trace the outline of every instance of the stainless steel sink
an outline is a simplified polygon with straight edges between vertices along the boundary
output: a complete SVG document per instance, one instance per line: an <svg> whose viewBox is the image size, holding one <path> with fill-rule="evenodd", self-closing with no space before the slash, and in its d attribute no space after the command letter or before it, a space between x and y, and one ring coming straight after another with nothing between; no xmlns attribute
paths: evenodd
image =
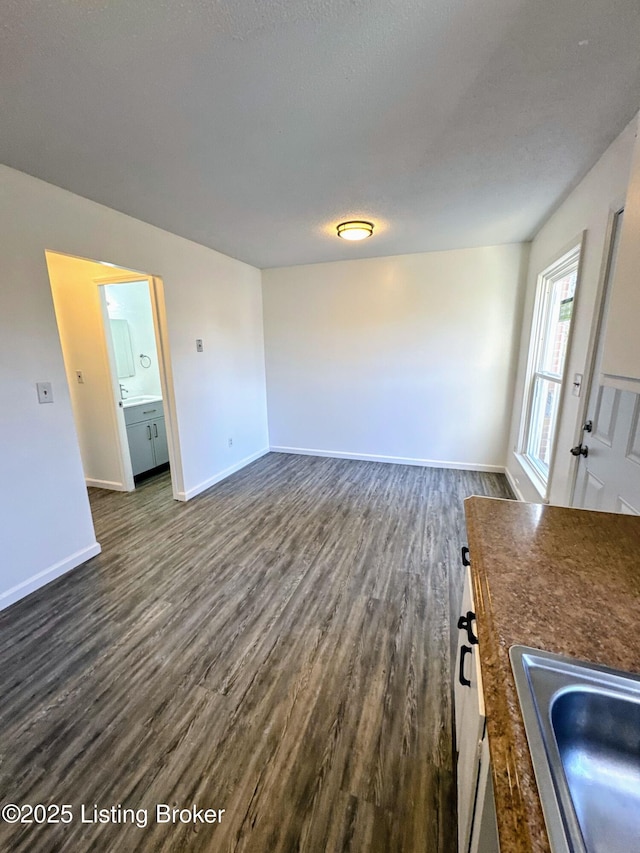
<svg viewBox="0 0 640 853"><path fill-rule="evenodd" d="M522 646L512 646L510 656L550 843L554 853L640 853L640 677Z"/></svg>

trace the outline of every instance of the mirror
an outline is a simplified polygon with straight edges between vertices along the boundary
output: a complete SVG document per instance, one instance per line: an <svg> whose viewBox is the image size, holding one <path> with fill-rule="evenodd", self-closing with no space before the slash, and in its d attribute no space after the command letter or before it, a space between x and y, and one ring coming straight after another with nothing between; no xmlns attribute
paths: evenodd
<svg viewBox="0 0 640 853"><path fill-rule="evenodd" d="M110 319L110 325L116 364L117 375L118 379L131 377L135 375L135 369L128 321L124 319Z"/></svg>

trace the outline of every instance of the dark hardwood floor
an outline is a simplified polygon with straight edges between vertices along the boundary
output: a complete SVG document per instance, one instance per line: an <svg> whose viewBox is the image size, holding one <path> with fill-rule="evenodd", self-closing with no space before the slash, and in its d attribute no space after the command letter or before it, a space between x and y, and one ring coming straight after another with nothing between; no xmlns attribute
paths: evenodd
<svg viewBox="0 0 640 853"><path fill-rule="evenodd" d="M167 472L145 482L132 494L91 490L91 503L102 554L0 614L0 803L73 805L73 822L53 825L0 823L0 851L190 851L454 853L456 837L451 731L450 654L462 583L459 549L465 538L462 499L471 493L511 497L503 476L322 458L270 454L186 504L173 502ZM156 804L226 810L218 824L156 823ZM82 823L81 805L88 820L95 806L148 810L147 823Z"/></svg>

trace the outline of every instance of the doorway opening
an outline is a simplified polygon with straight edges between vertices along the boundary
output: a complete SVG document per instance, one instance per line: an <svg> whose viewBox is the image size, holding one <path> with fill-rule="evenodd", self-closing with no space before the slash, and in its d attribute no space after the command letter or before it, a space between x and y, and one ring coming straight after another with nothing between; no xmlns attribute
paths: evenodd
<svg viewBox="0 0 640 853"><path fill-rule="evenodd" d="M81 458L87 487L131 492L142 479L169 469L174 499L179 491L180 461L162 282L158 277L104 263L47 250L46 259Z"/></svg>

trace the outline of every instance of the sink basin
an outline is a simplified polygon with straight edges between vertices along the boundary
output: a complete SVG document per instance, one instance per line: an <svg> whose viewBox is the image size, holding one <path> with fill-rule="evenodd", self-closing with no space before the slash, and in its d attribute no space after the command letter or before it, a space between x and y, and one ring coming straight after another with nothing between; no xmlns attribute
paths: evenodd
<svg viewBox="0 0 640 853"><path fill-rule="evenodd" d="M640 677L523 646L514 646L509 651L550 843L554 853L640 853Z"/></svg>
<svg viewBox="0 0 640 853"><path fill-rule="evenodd" d="M162 397L154 395L139 395L125 398L122 402L124 408L127 408L131 406L136 405L155 402L162 402Z"/></svg>

